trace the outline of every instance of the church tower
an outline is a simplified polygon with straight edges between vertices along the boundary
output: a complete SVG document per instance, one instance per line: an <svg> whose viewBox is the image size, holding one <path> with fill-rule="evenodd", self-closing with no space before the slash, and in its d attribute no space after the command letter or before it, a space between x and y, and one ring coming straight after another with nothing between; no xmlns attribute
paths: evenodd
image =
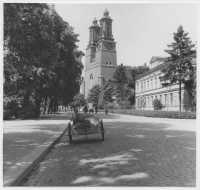
<svg viewBox="0 0 200 190"><path fill-rule="evenodd" d="M112 32L112 20L109 15L109 13L106 9L103 14L103 16L100 20L100 27L98 24L96 18L93 20L92 24L89 29L89 43L86 49L85 67L84 76L84 81L82 84L82 92L85 96L87 98L89 90L96 84L103 85L105 81L112 77L117 67L116 43L114 40Z"/></svg>

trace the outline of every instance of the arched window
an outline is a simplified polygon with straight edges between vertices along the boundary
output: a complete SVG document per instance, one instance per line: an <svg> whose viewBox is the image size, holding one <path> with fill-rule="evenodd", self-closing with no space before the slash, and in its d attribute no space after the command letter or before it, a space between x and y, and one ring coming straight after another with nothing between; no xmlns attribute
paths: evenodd
<svg viewBox="0 0 200 190"><path fill-rule="evenodd" d="M108 25L107 27L107 33L109 36L109 29L110 29Z"/></svg>
<svg viewBox="0 0 200 190"><path fill-rule="evenodd" d="M90 88L92 88L93 84L93 76L91 72L90 79Z"/></svg>

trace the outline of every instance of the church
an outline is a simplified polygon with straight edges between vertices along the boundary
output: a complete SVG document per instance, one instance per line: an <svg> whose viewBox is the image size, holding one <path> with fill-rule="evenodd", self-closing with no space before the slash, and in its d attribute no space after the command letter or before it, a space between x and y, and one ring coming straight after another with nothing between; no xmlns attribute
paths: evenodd
<svg viewBox="0 0 200 190"><path fill-rule="evenodd" d="M116 43L114 40L112 32L112 21L113 21L109 15L109 13L107 9L103 12L103 16L99 21L99 25L96 18L95 17L92 23L92 24L89 28L89 41L88 45L86 49L85 68L84 75L84 80L81 86L81 93L84 94L85 98L87 98L89 90L95 85L98 84L102 87L105 81L112 77L116 70L117 66L117 60Z"/></svg>

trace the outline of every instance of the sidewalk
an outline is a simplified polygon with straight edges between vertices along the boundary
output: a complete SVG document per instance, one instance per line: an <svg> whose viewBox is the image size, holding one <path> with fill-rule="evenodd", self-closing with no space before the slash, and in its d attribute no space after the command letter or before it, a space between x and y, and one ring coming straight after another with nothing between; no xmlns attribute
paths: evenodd
<svg viewBox="0 0 200 190"><path fill-rule="evenodd" d="M67 112L63 112L63 113L44 116L37 120L22 120L4 121L3 124L3 176L3 186L10 186L14 185L24 177L35 165L50 148L61 138L65 131L68 123L71 117Z"/></svg>

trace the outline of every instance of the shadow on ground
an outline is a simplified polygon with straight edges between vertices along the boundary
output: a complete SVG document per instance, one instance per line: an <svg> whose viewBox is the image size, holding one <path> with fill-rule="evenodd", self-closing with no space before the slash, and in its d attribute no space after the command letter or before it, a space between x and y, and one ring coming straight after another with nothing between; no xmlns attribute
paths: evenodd
<svg viewBox="0 0 200 190"><path fill-rule="evenodd" d="M196 185L196 133L194 132L175 130L168 130L169 125L162 123L151 123L121 122L117 121L115 122L104 123L105 130L107 131L105 135L105 142L102 142L100 134L92 135L88 135L88 141L86 141L84 136L74 137L72 144L69 144L68 136L66 134L60 141L47 155L44 159L37 167L30 176L29 176L20 184L26 186L26 182L35 175L41 174L43 176L35 186L156 186L166 187L170 186L177 187L187 187ZM41 173L41 168L44 168L48 162L48 167Z"/></svg>

